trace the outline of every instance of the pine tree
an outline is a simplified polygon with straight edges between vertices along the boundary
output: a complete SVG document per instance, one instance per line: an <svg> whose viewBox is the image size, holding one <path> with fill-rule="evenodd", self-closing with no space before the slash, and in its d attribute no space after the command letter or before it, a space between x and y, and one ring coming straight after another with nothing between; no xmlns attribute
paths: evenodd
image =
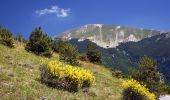
<svg viewBox="0 0 170 100"><path fill-rule="evenodd" d="M61 41L55 40L54 39L51 43L51 47L53 51L59 53L60 46L59 48L59 46Z"/></svg>
<svg viewBox="0 0 170 100"><path fill-rule="evenodd" d="M48 34L46 34L42 31L41 27L37 27L31 34L29 38L29 41L26 46L26 50L30 51L36 54L45 56L50 57L52 56L52 52L50 44L52 40L51 38L46 35Z"/></svg>
<svg viewBox="0 0 170 100"><path fill-rule="evenodd" d="M88 58L90 62L97 63L101 63L101 59L102 57L101 52L97 50L96 45L93 43L89 43L87 46L87 51L86 55L87 53L87 58Z"/></svg>
<svg viewBox="0 0 170 100"><path fill-rule="evenodd" d="M14 39L19 42L23 42L24 38L23 40L23 37L21 33L18 33L15 37Z"/></svg>
<svg viewBox="0 0 170 100"><path fill-rule="evenodd" d="M0 27L0 43L1 43L11 48L14 47L13 39L13 35L12 32L11 32L7 29L1 26Z"/></svg>
<svg viewBox="0 0 170 100"><path fill-rule="evenodd" d="M74 46L69 43L61 41L59 42L58 43L58 48L59 46L58 52L59 50L59 56L60 60L66 63L68 63L72 65L79 65L78 58L78 52Z"/></svg>
<svg viewBox="0 0 170 100"><path fill-rule="evenodd" d="M157 66L156 62L152 59L146 56L145 56L143 57L142 57L138 63L138 69L132 71L132 78L136 79L137 80L141 83L145 85L146 85L147 89L148 87L150 91L151 92L155 93L157 97L158 97L164 93L164 90L165 86L163 82L161 82L161 75L157 70Z"/></svg>

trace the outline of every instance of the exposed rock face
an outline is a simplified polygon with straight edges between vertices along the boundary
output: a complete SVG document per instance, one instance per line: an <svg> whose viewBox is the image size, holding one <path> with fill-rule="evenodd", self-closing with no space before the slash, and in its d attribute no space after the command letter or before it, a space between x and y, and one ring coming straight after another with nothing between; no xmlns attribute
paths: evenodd
<svg viewBox="0 0 170 100"><path fill-rule="evenodd" d="M132 41L136 42L142 40L142 39L154 36L160 34L160 31L152 30L139 29L126 27L122 26L105 25L101 24L90 24L82 26L78 28L77 28L67 31L66 31L55 38L60 38L64 40L78 39L80 41L84 41L85 39L89 39L91 41L95 43L99 46L105 48L113 48L119 45L119 43L125 42Z"/></svg>

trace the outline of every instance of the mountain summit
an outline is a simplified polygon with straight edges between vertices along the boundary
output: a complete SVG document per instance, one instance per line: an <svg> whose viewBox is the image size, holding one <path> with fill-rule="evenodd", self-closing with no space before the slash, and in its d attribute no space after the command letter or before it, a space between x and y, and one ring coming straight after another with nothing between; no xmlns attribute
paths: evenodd
<svg viewBox="0 0 170 100"><path fill-rule="evenodd" d="M113 48L119 45L119 43L123 43L127 42L132 41L136 42L141 40L145 38L146 38L161 34L160 33L160 31L155 30L141 29L133 28L122 26L109 25L101 24L88 24L83 26L69 30L62 33L58 36L54 38L61 38L59 39L65 40L78 39L78 41L83 41L87 39L95 43L99 46L105 48Z"/></svg>

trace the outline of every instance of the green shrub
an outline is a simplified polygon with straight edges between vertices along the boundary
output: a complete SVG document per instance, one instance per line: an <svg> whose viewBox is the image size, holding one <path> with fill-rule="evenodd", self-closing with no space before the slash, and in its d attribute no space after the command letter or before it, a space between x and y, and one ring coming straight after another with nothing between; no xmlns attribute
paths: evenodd
<svg viewBox="0 0 170 100"><path fill-rule="evenodd" d="M53 53L51 49L50 49L46 51L41 53L41 54L39 55L44 56L48 58L51 58Z"/></svg>
<svg viewBox="0 0 170 100"><path fill-rule="evenodd" d="M79 60L84 61L89 61L86 54L82 53L84 54L80 54L79 56Z"/></svg>
<svg viewBox="0 0 170 100"><path fill-rule="evenodd" d="M123 78L123 72L119 70L114 70L113 72L112 70L112 75L117 78Z"/></svg>
<svg viewBox="0 0 170 100"><path fill-rule="evenodd" d="M29 51L30 51L38 55L42 55L46 56L47 54L47 57L52 56L51 45L50 45L52 40L51 38L46 35L48 34L46 34L42 31L40 27L36 28L35 29L31 34L29 38L29 40L27 44L26 45L26 50Z"/></svg>
<svg viewBox="0 0 170 100"><path fill-rule="evenodd" d="M168 94L170 94L170 84L168 84L167 86L166 84L165 92Z"/></svg>
<svg viewBox="0 0 170 100"><path fill-rule="evenodd" d="M87 53L87 58L88 58L90 62L97 63L101 63L102 61L101 60L102 56L101 52L97 50L96 46L97 45L93 43L89 43L87 46L87 51L86 55Z"/></svg>
<svg viewBox="0 0 170 100"><path fill-rule="evenodd" d="M79 54L75 47L69 43L65 42L60 42L59 47L59 57L60 61L73 65L79 65L78 58L78 54Z"/></svg>
<svg viewBox="0 0 170 100"><path fill-rule="evenodd" d="M60 45L60 41L54 40L51 42L51 47L53 51L59 53L60 46L58 45Z"/></svg>
<svg viewBox="0 0 170 100"><path fill-rule="evenodd" d="M0 27L0 43L11 48L14 47L13 36L11 32L7 29L2 27Z"/></svg>
<svg viewBox="0 0 170 100"><path fill-rule="evenodd" d="M19 42L22 42L23 40L22 34L18 33L20 34L18 34L14 37L14 41L15 40Z"/></svg>
<svg viewBox="0 0 170 100"><path fill-rule="evenodd" d="M19 42L27 43L27 41L22 35L22 33L18 33L14 38L14 40L18 41Z"/></svg>

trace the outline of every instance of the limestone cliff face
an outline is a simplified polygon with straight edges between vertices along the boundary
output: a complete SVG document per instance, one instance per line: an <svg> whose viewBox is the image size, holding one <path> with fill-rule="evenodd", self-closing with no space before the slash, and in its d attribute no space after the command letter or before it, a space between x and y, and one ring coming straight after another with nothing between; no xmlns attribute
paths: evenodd
<svg viewBox="0 0 170 100"><path fill-rule="evenodd" d="M142 39L154 36L160 34L160 31L152 30L141 29L125 27L126 26L115 26L111 25L97 24L90 24L82 26L81 27L69 30L64 32L58 36L54 37L57 38L59 38L65 40L78 39L80 41L84 41L85 39L89 39L91 41L95 43L99 46L105 48L113 48L119 45L119 43L132 41L136 42L142 40Z"/></svg>

